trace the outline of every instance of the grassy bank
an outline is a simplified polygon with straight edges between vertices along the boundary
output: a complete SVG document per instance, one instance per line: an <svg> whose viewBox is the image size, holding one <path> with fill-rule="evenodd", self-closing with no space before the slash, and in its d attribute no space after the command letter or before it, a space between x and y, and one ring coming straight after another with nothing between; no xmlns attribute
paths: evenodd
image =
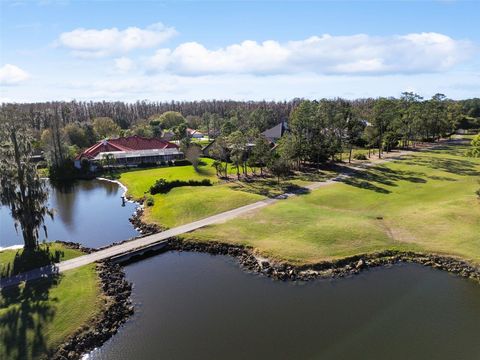
<svg viewBox="0 0 480 360"><path fill-rule="evenodd" d="M189 239L197 241L218 241L252 246L262 254L277 259L299 264L315 262L388 249L424 251L456 255L480 264L480 204L475 194L480 174L480 159L464 158L466 144L450 144L438 149L415 153L401 160L371 168L344 182L325 187L306 195L282 201L276 204L222 224L210 226L184 236Z"/></svg>
<svg viewBox="0 0 480 360"><path fill-rule="evenodd" d="M176 188L165 194L159 194L154 196L155 206L145 208L144 219L146 222L153 223L163 226L172 227L198 220L209 216L236 208L255 202L264 198L263 196L241 191L236 191L227 185L219 185L210 187L188 187Z"/></svg>
<svg viewBox="0 0 480 360"><path fill-rule="evenodd" d="M191 165L183 166L176 166L124 172L119 175L118 180L126 186L130 195L137 199L141 198L148 193L151 186L160 178L168 180L199 180L208 179L215 184L210 187L182 187L173 189L166 194L158 194L154 196L154 206L145 208L144 219L148 222L165 227L173 227L229 210L263 199L265 196L243 191L238 191L230 184L219 182L215 170L211 165L213 160L204 158L197 171ZM234 169L230 168L228 172L233 173Z"/></svg>
<svg viewBox="0 0 480 360"><path fill-rule="evenodd" d="M0 296L0 359L30 359L47 358L47 354L52 351L79 328L87 324L101 309L102 296L94 263L77 269L68 271L55 278L42 279L29 282L13 287L2 289ZM63 253L61 259L66 259L81 255L80 251L66 248L58 244L53 244L49 249L52 257L56 257L58 252ZM0 260L4 268L13 266L16 250L5 250L0 253Z"/></svg>
<svg viewBox="0 0 480 360"><path fill-rule="evenodd" d="M183 166L179 166L163 167L150 169L129 171L121 173L117 179L128 188L128 194L137 199L142 198L149 190L156 180L162 178L166 180L198 180L209 179L213 182L218 182L216 175L215 170L211 165L213 161L210 159L202 159L202 165L200 165L197 172L191 165Z"/></svg>
<svg viewBox="0 0 480 360"><path fill-rule="evenodd" d="M26 253L23 249L0 251L0 276L10 276L18 273L27 271L31 269L40 267L48 264L70 259L82 255L83 253L76 249L68 248L59 243L50 243L46 244L41 244L38 250L31 254Z"/></svg>
<svg viewBox="0 0 480 360"><path fill-rule="evenodd" d="M336 175L332 170L313 170L307 173L296 173L287 181L277 184L276 179L255 177L255 181L236 181L236 168L230 165L228 166L229 182L221 181L217 178L215 170L212 166L213 159L204 158L201 165L197 171L191 166L177 166L140 170L132 170L117 174L116 178L128 188L129 195L136 199L140 199L149 194L149 189L158 179L162 178L170 181L175 180L198 180L209 179L215 185L211 187L186 187L176 188L165 194L153 195L154 205L145 209L144 220L164 227L172 227L180 225L252 203L268 197L273 197L289 191L294 191L314 181L324 181ZM260 170L255 171L258 175Z"/></svg>

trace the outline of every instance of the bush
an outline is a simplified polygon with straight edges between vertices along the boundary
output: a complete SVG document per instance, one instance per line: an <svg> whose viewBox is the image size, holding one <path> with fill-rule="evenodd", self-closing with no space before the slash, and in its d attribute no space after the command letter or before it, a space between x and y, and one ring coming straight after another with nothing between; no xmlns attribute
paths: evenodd
<svg viewBox="0 0 480 360"><path fill-rule="evenodd" d="M193 180L185 181L179 180L167 181L163 178L156 181L154 185L150 187L150 194L154 195L160 193L168 193L172 189L177 187L190 186L212 186L212 182L208 179L204 179L200 181Z"/></svg>
<svg viewBox="0 0 480 360"><path fill-rule="evenodd" d="M172 162L173 165L178 166L182 166L191 165L191 161L190 163L189 161L185 159L180 159L182 160L175 160L175 162Z"/></svg>
<svg viewBox="0 0 480 360"><path fill-rule="evenodd" d="M357 160L367 160L367 158L365 154L361 153L357 153L353 155L353 158Z"/></svg>
<svg viewBox="0 0 480 360"><path fill-rule="evenodd" d="M142 162L137 165L138 168L150 168L155 167L158 165L154 162Z"/></svg>
<svg viewBox="0 0 480 360"><path fill-rule="evenodd" d="M154 198L152 196L148 196L145 201L146 206L150 207L154 205Z"/></svg>

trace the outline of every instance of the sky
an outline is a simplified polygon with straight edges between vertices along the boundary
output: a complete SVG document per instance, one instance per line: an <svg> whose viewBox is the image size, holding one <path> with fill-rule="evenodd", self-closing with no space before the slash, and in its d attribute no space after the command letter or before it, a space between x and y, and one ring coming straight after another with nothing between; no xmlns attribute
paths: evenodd
<svg viewBox="0 0 480 360"><path fill-rule="evenodd" d="M413 91L427 98L440 92L453 99L480 97L480 1L293 1L130 1L0 0L0 102L34 102L58 100L156 101L225 99L244 100L288 100L294 98L357 98L387 96L398 96L405 91Z"/></svg>

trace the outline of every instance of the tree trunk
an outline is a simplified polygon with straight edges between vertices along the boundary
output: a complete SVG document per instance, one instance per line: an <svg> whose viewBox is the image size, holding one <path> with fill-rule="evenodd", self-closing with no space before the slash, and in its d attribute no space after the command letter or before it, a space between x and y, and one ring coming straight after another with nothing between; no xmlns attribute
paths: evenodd
<svg viewBox="0 0 480 360"><path fill-rule="evenodd" d="M34 234L34 230L30 226L25 224L25 228L22 229L22 233L24 241L24 249L27 250L32 250L36 249L37 245L38 245L36 240L33 234Z"/></svg>
<svg viewBox="0 0 480 360"><path fill-rule="evenodd" d="M353 146L354 145L350 144L349 155L349 163L351 163L351 159L352 155Z"/></svg>
<svg viewBox="0 0 480 360"><path fill-rule="evenodd" d="M33 200L26 194L26 185L24 182L25 177L21 160L21 156L20 151L17 140L16 133L12 132L11 134L11 138L14 150L14 157L19 181L18 186L22 203L29 203ZM31 224L31 218L28 213L22 213L20 220L22 229L22 233L24 241L24 245L26 249L35 249L37 245L34 232L33 224Z"/></svg>

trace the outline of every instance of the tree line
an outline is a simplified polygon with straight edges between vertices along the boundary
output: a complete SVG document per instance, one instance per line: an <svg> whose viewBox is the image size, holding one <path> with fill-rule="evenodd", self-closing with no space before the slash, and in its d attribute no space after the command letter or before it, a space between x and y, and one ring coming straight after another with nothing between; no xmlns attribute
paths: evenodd
<svg viewBox="0 0 480 360"><path fill-rule="evenodd" d="M267 167L271 173L280 178L292 169L300 169L306 166L317 166L347 154L350 163L353 147L367 148L370 152L375 150L381 158L384 152L399 148L415 147L418 142L429 141L436 141L453 133L464 116L461 103L447 99L443 94L436 94L430 99L424 99L414 93L406 92L399 98L380 98L367 108L356 107L352 102L341 99L312 101L306 100L299 103L290 114L288 121L288 132L272 147L260 133L258 128L253 127L245 131L238 129L232 132L220 134L209 153L216 160L214 164L218 176L227 176L227 163L231 162L236 169L237 177L248 174L247 167L254 169Z"/></svg>
<svg viewBox="0 0 480 360"><path fill-rule="evenodd" d="M169 139L182 140L182 148L193 160L200 150L194 148L187 151L190 146L186 132L187 127L201 130L211 138L220 138L217 144L228 143L228 159L236 159L245 169L248 156L252 152L239 145L243 142L260 145L261 141L257 139L261 132L285 120L291 130L278 146L278 151L286 162L298 167L304 163L319 164L348 150L350 159L353 146L363 146L371 149L376 148L381 153L399 145L403 146L414 145L417 140L434 140L458 127L467 128L480 128L480 98L457 101L450 100L440 93L427 100L414 93L403 93L400 98L386 98L349 100L339 99L312 101L297 99L281 102L198 101L188 102L152 102L142 101L134 103L110 102L55 102L24 104L4 104L1 108L23 119L31 129L34 139L32 146L34 151L44 151L47 156L52 175L60 177L72 170L71 161L81 150L104 138L134 135L149 137L160 137L170 133ZM264 164L266 159L261 159L260 163Z"/></svg>

